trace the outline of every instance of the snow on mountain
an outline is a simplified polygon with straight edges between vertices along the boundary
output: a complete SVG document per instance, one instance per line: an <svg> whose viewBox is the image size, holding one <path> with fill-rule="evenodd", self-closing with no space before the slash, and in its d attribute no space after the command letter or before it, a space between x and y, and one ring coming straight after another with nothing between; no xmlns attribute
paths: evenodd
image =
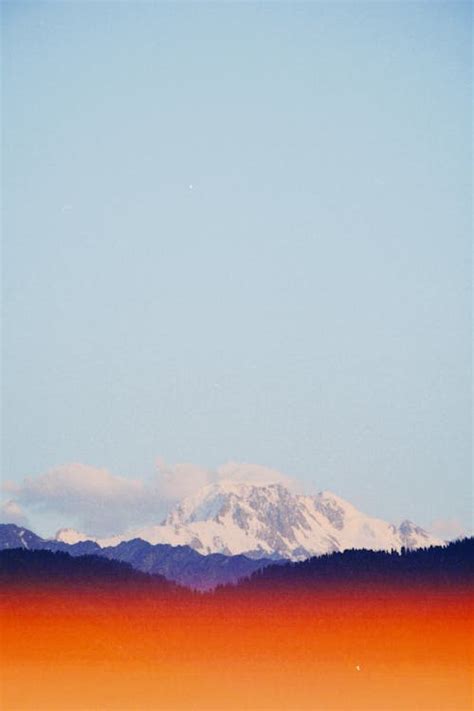
<svg viewBox="0 0 474 711"><path fill-rule="evenodd" d="M21 548L28 549L34 549L42 539L31 531L15 524L0 524L0 550L7 549Z"/></svg>
<svg viewBox="0 0 474 711"><path fill-rule="evenodd" d="M63 528L58 530L55 536L55 540L61 542L71 545L81 542L91 540L95 540L91 536L81 533L72 528Z"/></svg>
<svg viewBox="0 0 474 711"><path fill-rule="evenodd" d="M282 557L299 560L315 555L352 548L379 550L425 547L444 543L409 521L403 522L399 527L362 513L348 502L327 491L311 496L295 494L281 484L256 484L222 481L204 487L177 505L162 524L134 530L125 535L97 540L100 546L114 546L125 540L140 538L153 544L189 545L201 554L218 553L229 555L245 554L250 557Z"/></svg>

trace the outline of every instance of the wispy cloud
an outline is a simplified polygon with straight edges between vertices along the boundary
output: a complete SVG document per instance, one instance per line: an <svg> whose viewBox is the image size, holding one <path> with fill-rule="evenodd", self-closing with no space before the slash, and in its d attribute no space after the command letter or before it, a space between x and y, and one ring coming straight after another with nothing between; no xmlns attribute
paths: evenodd
<svg viewBox="0 0 474 711"><path fill-rule="evenodd" d="M465 536L471 535L457 518L438 518L433 521L429 527L431 532L435 535L445 540L451 540Z"/></svg>
<svg viewBox="0 0 474 711"><path fill-rule="evenodd" d="M28 526L29 524L28 518L20 505L14 500L9 500L0 505L0 523L11 523L20 526Z"/></svg>
<svg viewBox="0 0 474 711"><path fill-rule="evenodd" d="M211 483L212 479L212 471L208 469L189 463L180 463L173 465L167 464L163 458L159 457L155 463L156 467L155 474L155 484L158 488L163 499L168 503L176 501L192 494L198 489Z"/></svg>
<svg viewBox="0 0 474 711"><path fill-rule="evenodd" d="M207 485L221 481L251 482L257 484L264 484L279 482L291 487L295 484L291 478L276 470L262 465L231 461L213 470L200 467L193 464L186 463L173 465L169 465L161 458L156 459L157 479L161 493L169 501L175 501L190 495L200 488Z"/></svg>
<svg viewBox="0 0 474 711"><path fill-rule="evenodd" d="M277 470L258 464L235 462L230 462L217 469L217 480L243 481L261 484L266 484L278 482L283 484L290 488L294 488L296 484L295 480Z"/></svg>
<svg viewBox="0 0 474 711"><path fill-rule="evenodd" d="M119 524L124 528L135 523L138 516L147 516L151 513L150 508L153 504L143 481L130 479L112 474L108 470L71 462L36 477L28 477L19 485L7 484L6 488L17 503L32 512L47 513L56 513L63 517L66 525L79 525L89 534L104 535L114 531Z"/></svg>
<svg viewBox="0 0 474 711"><path fill-rule="evenodd" d="M4 507L10 518L24 516L23 508L32 513L53 514L62 520L64 526L73 526L90 535L103 536L119 533L136 526L160 523L171 506L179 500L192 494L205 485L224 480L253 482L262 484L279 481L289 486L293 483L291 479L280 472L260 465L246 463L230 462L214 470L205 468L189 463L168 464L159 457L153 476L146 478L134 479L114 474L107 470L79 463L66 464L35 477L27 477L20 484L6 483L4 488L11 497Z"/></svg>

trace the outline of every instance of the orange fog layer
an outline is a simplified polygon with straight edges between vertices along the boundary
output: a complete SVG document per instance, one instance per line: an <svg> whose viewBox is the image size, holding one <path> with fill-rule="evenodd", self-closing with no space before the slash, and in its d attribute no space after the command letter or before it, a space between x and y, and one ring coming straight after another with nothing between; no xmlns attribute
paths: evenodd
<svg viewBox="0 0 474 711"><path fill-rule="evenodd" d="M210 711L244 710L379 711L466 711L472 708L472 609L468 590L440 591L372 590L351 595L329 590L315 597L298 593L289 597L233 594L223 600L212 596L168 599L147 591L128 591L120 595L111 591L45 589L26 592L10 588L1 592L1 709L31 711L179 710Z"/></svg>

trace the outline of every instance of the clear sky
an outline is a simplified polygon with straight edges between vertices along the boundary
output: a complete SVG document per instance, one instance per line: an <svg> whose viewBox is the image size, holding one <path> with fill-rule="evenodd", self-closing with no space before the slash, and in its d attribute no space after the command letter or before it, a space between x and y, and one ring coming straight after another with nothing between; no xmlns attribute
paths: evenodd
<svg viewBox="0 0 474 711"><path fill-rule="evenodd" d="M308 491L332 490L365 511L395 521L408 517L423 525L469 527L471 511L471 35L470 2L289 3L3 2L3 479L20 487L4 496L25 505L24 480L76 462L132 480L153 477L157 457L213 469L229 461L265 464L301 481ZM52 505L28 511L30 525L51 528L69 523Z"/></svg>

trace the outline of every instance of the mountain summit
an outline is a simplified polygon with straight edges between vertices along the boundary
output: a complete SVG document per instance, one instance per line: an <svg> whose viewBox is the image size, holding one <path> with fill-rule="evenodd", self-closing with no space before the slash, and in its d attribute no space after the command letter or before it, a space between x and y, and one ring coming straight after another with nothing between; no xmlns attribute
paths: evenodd
<svg viewBox="0 0 474 711"><path fill-rule="evenodd" d="M442 542L411 522L405 521L399 527L362 513L348 502L328 491L311 496L295 494L281 484L257 484L222 481L202 488L195 494L185 499L174 508L162 524L134 530L127 534L97 541L102 546L112 546L133 538L140 538L153 544L189 545L201 554L220 553L227 555L244 554L253 558L270 557L300 560L316 555L353 548L364 548L374 550L400 550L403 546L411 549L441 544Z"/></svg>

